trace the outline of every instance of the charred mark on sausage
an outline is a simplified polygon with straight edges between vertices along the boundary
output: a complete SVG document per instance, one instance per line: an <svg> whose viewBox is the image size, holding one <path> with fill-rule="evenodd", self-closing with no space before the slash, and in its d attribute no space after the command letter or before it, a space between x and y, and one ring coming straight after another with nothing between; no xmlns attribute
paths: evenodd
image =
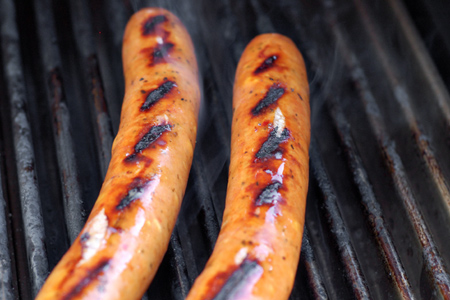
<svg viewBox="0 0 450 300"><path fill-rule="evenodd" d="M238 268L231 275L226 281L222 287L212 300L228 300L235 299L239 292L244 288L248 281L252 276L256 275L262 271L262 267L258 263L257 261L245 258Z"/></svg>
<svg viewBox="0 0 450 300"><path fill-rule="evenodd" d="M131 163L137 160L137 156L136 153L134 153L132 154L127 156L124 160L125 162L130 163Z"/></svg>
<svg viewBox="0 0 450 300"><path fill-rule="evenodd" d="M110 259L108 258L101 261L89 271L88 271L86 276L80 280L78 284L68 293L67 293L63 299L65 300L69 300L74 298L80 294L86 286L87 286L94 280L102 273L107 270L110 264Z"/></svg>
<svg viewBox="0 0 450 300"><path fill-rule="evenodd" d="M150 18L144 23L142 29L142 33L144 36L147 35L151 34L155 29L158 24L165 22L168 20L166 16L162 15L158 15Z"/></svg>
<svg viewBox="0 0 450 300"><path fill-rule="evenodd" d="M150 92L146 98L146 99L143 105L141 106L140 111L142 112L147 110L155 103L161 99L168 93L170 92L172 88L177 85L174 82L170 81L166 81L156 89Z"/></svg>
<svg viewBox="0 0 450 300"><path fill-rule="evenodd" d="M165 44L158 45L158 46L154 48L153 55L153 64L156 64L161 62L165 60L164 59L169 53L174 46L174 44L172 43L163 43Z"/></svg>
<svg viewBox="0 0 450 300"><path fill-rule="evenodd" d="M150 129L141 139L134 147L135 153L140 153L158 139L164 132L172 130L171 129L171 125L169 124L165 124L167 125L156 125L150 128Z"/></svg>
<svg viewBox="0 0 450 300"><path fill-rule="evenodd" d="M133 154L128 154L124 160L124 163L129 164L140 164L142 163L145 168L149 167L153 161L154 160L149 157L139 156L135 153L131 153ZM132 171L127 171L127 173L130 172Z"/></svg>
<svg viewBox="0 0 450 300"><path fill-rule="evenodd" d="M282 185L279 181L275 181L264 188L256 200L256 204L257 206L261 206L265 204L273 204L276 202L279 195L278 190Z"/></svg>
<svg viewBox="0 0 450 300"><path fill-rule="evenodd" d="M133 202L141 197L143 193L144 189L143 187L139 186L130 190L127 195L123 198L122 198L120 202L116 207L117 210L122 210L128 206Z"/></svg>
<svg viewBox="0 0 450 300"><path fill-rule="evenodd" d="M290 134L289 130L286 127L278 136L277 132L279 127L275 127L270 133L268 138L263 144L260 149L256 154L256 158L267 158L273 155L273 152L277 149L280 144L281 143L288 139Z"/></svg>
<svg viewBox="0 0 450 300"><path fill-rule="evenodd" d="M264 109L268 106L272 104L282 97L285 91L285 89L281 87L280 88L278 84L275 84L269 88L269 90L264 97L257 105L256 107L252 109L252 113L256 116L257 115Z"/></svg>
<svg viewBox="0 0 450 300"><path fill-rule="evenodd" d="M272 55L265 59L264 61L254 72L255 75L265 71L273 66L275 61L278 57L276 55Z"/></svg>
<svg viewBox="0 0 450 300"><path fill-rule="evenodd" d="M90 236L89 232L87 232L83 233L80 237L80 241L82 245L83 244L89 240Z"/></svg>
<svg viewBox="0 0 450 300"><path fill-rule="evenodd" d="M134 148L134 153L127 155L124 160L125 163L139 163L140 161L144 161L147 167L153 160L152 159L138 156L143 150L147 148L153 143L166 131L171 131L172 125L168 124L164 124L160 125L156 125L151 127L148 131L137 143Z"/></svg>
<svg viewBox="0 0 450 300"><path fill-rule="evenodd" d="M145 188L149 182L151 180L144 180L141 178L137 178L133 180L133 181L129 186L130 189L125 197L122 198L120 202L116 207L117 210L122 210L129 206L132 203L137 200L141 198L144 192Z"/></svg>

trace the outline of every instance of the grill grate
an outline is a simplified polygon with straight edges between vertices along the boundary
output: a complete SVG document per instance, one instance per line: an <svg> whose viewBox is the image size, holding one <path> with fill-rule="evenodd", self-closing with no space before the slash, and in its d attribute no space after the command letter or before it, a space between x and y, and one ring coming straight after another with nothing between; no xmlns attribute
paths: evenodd
<svg viewBox="0 0 450 300"><path fill-rule="evenodd" d="M276 31L291 37L303 52L310 77L313 129L311 152L311 176L304 238L300 263L291 299L450 299L450 241L448 234L450 219L450 163L449 152L450 106L448 67L442 60L450 55L445 27L448 21L441 12L450 6L423 0L406 1L324 0L311 2L291 0L151 1L0 0L0 299L31 299L78 233L95 201L107 168L113 138L118 128L124 88L121 61L121 40L126 23L133 11L145 6L161 6L172 10L186 24L195 44L200 68L204 102L201 109L198 139L187 190L167 253L157 274L144 299L184 299L211 253L220 228L227 186L230 140L232 87L236 65L246 44L257 34Z"/></svg>

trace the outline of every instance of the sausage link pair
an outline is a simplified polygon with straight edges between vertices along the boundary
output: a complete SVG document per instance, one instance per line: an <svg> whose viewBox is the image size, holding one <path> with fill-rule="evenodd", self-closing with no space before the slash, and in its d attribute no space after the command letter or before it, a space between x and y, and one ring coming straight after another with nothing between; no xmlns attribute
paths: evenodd
<svg viewBox="0 0 450 300"><path fill-rule="evenodd" d="M112 149L112 158L99 196L85 226L76 240L52 272L37 297L38 300L51 299L140 299L153 278L167 248L171 233L174 227L186 186L194 150L200 101L197 64L191 39L179 19L164 9L148 8L135 13L127 25L123 41L123 62L126 88L119 130Z"/></svg>
<svg viewBox="0 0 450 300"><path fill-rule="evenodd" d="M265 299L288 299L293 285L299 258L303 231L306 197L308 186L310 123L309 89L303 59L299 51L291 40L279 34L265 34L254 38L246 48L238 64L234 86L230 169L227 195L222 227L213 252L203 272L196 280L186 300Z"/></svg>

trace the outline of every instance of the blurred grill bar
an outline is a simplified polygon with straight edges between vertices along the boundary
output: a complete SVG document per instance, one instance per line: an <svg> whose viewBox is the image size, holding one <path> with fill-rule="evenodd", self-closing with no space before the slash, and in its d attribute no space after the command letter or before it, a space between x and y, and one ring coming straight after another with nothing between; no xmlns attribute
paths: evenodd
<svg viewBox="0 0 450 300"><path fill-rule="evenodd" d="M10 119L13 135L13 143L17 173L20 202L28 265L21 265L22 271L28 270L29 276L23 284L29 283L30 287L24 286L20 288L31 289L31 295L35 295L43 283L48 271L47 257L44 242L45 238L43 221L35 167L35 158L31 134L30 123L26 111L26 96L25 79L22 69L22 61L20 56L19 35L15 21L16 14L13 1L5 0L0 2L2 8L0 17L1 27L0 35L2 54L2 60L10 111ZM22 291L23 295L28 295L28 291ZM5 108L5 103L1 106Z"/></svg>
<svg viewBox="0 0 450 300"><path fill-rule="evenodd" d="M88 106L92 111L91 113L95 130L94 131L97 145L98 157L102 178L104 178L111 158L111 149L113 138L112 126L109 115L107 104L104 95L103 82L100 73L96 49L96 42L93 36L93 29L91 23L91 17L87 1L81 0L79 1L70 1L69 4L74 36L80 60L84 73L82 73L85 80L85 85L87 92Z"/></svg>
<svg viewBox="0 0 450 300"><path fill-rule="evenodd" d="M344 146L348 161L353 175L353 179L358 188L361 195L361 200L373 233L382 252L389 272L391 272L396 285L403 299L415 299L403 265L397 252L393 241L391 235L386 227L381 208L375 197L375 195L369 182L369 178L358 153L350 132L350 127L338 103L331 98L329 104L333 106L330 109L331 115L338 131L341 142Z"/></svg>
<svg viewBox="0 0 450 300"><path fill-rule="evenodd" d="M301 259L300 264L304 266L306 270L308 279L310 292L314 300L315 299L321 299L319 300L329 299L319 268L315 258L313 248L312 250L309 234L306 227L302 242ZM296 299L300 297L300 294L296 295ZM296 291L295 289L293 295Z"/></svg>
<svg viewBox="0 0 450 300"><path fill-rule="evenodd" d="M448 184L444 178L441 169L437 162L434 154L430 146L428 139L422 131L422 126L418 122L414 114L412 107L410 103L412 98L407 89L401 82L398 73L393 65L384 45L379 36L379 34L373 24L373 21L366 8L360 1L356 0L355 3L361 15L361 19L369 35L371 42L375 49L375 53L383 68L385 74L388 79L395 96L394 98L398 103L405 117L419 149L435 184L438 190L450 213L450 193ZM450 111L447 102L437 101L443 111ZM450 115L445 115L447 121ZM390 1L395 5L396 1ZM446 123L448 127L450 123Z"/></svg>
<svg viewBox="0 0 450 300"><path fill-rule="evenodd" d="M305 231L299 268L291 299L450 299L448 265L450 260L448 230L450 222L449 157L450 98L445 73L448 66L430 57L406 9L417 17L416 9L425 7L428 14L427 30L446 24L432 2L417 0L405 2L407 8L399 1L338 0L306 1L291 0L151 1L0 0L1 51L0 68L0 183L0 299L32 299L48 274L77 235L98 194L109 160L113 136L118 127L124 89L121 65L121 40L125 25L133 10L146 6L163 6L178 15L187 26L196 47L203 88L203 97L196 151L182 208L164 260L144 299L184 299L211 253L220 228L226 193L230 145L232 87L236 65L246 44L257 34L276 31L291 37L303 52L310 77L314 142L311 148L311 174Z"/></svg>
<svg viewBox="0 0 450 300"><path fill-rule="evenodd" d="M337 203L337 198L332 185L328 176L322 160L319 155L319 150L317 142L314 138L310 146L311 151L310 155L312 168L314 176L317 181L324 200L324 213L326 216L330 226L330 230L333 237L336 241L341 258L343 264L348 278L352 285L353 292L356 299L371 299L368 287L355 253L347 228L342 218L340 210Z"/></svg>
<svg viewBox="0 0 450 300"><path fill-rule="evenodd" d="M53 122L52 126L56 150L62 189L65 220L70 241L73 242L81 230L84 223L80 186L78 180L78 172L76 164L73 142L71 134L70 115L66 102L66 93L61 75L61 60L58 45L53 42L56 36L52 14L51 2L47 0L35 0L34 5L36 14L37 30L39 37L41 58L42 56L43 76L47 82L47 94L48 106L51 112Z"/></svg>
<svg viewBox="0 0 450 300"><path fill-rule="evenodd" d="M7 214L7 210L6 203L3 191L3 181L2 179L3 175L0 171L0 288L0 295L5 299L13 299L13 295L12 284L13 280L12 271L12 267L9 246L8 233ZM2 160L0 156L0 165L2 165Z"/></svg>
<svg viewBox="0 0 450 300"><path fill-rule="evenodd" d="M384 125L381 114L363 70L357 60L357 54L347 47L348 43L340 30L338 25L333 25L334 33L338 39L337 43L341 48L341 52L344 56L344 59L349 66L352 78L355 82L365 106L367 116L380 146L380 149L384 156L386 165L392 175L396 190L403 202L408 212L408 216L416 231L423 250L423 255L427 270L433 283L440 292L444 298L450 295L450 277L446 269L429 230L418 207L406 175L401 158L397 152L394 143L390 138ZM424 158L428 162L431 160L435 162L434 157L430 154L431 150L423 148L424 143L421 143L424 139L421 135L413 118L411 109L409 105L408 99L398 99L405 115L416 142L420 143L419 148ZM383 55L381 59L384 70L388 72L387 76L391 81L392 77L392 67L388 67L387 57ZM380 51L382 47L375 46L376 50ZM394 85L393 89L400 88ZM433 176L437 173L430 172ZM437 171L434 167L431 171ZM368 17L362 19L367 21Z"/></svg>

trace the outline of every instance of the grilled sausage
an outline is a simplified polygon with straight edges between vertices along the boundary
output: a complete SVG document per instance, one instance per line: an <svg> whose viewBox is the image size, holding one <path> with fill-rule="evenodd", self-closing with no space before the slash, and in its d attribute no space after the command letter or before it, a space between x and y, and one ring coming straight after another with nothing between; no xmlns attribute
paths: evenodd
<svg viewBox="0 0 450 300"><path fill-rule="evenodd" d="M306 198L308 183L310 128L309 90L303 58L294 44L290 39L278 34L265 34L254 38L246 48L238 64L234 86L230 168L227 195L222 227L213 252L203 272L196 280L186 300L265 299L288 299L293 285L299 258L304 221Z"/></svg>
<svg viewBox="0 0 450 300"><path fill-rule="evenodd" d="M185 190L192 160L196 136L200 96L197 65L192 42L185 28L177 17L164 9L146 8L133 15L126 28L123 41L123 63L126 87L119 130L112 149L112 158L99 196L85 225L77 239L52 272L38 295L36 299L140 299L153 278L167 248Z"/></svg>

